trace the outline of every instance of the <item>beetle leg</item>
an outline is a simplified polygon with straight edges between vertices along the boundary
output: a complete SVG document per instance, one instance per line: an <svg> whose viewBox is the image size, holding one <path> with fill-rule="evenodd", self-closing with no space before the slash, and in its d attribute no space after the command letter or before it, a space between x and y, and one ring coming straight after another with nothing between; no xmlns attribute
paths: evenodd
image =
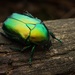
<svg viewBox="0 0 75 75"><path fill-rule="evenodd" d="M32 48L30 55L29 62L29 64L31 64L34 52L35 48L35 44Z"/></svg>
<svg viewBox="0 0 75 75"><path fill-rule="evenodd" d="M31 47L31 45L25 47L20 51L23 51Z"/></svg>
<svg viewBox="0 0 75 75"><path fill-rule="evenodd" d="M54 34L50 31L51 32L49 32L52 37L53 38L57 40L62 44L62 41L60 39L56 38Z"/></svg>
<svg viewBox="0 0 75 75"><path fill-rule="evenodd" d="M5 34L0 32L1 35L6 38L9 39Z"/></svg>

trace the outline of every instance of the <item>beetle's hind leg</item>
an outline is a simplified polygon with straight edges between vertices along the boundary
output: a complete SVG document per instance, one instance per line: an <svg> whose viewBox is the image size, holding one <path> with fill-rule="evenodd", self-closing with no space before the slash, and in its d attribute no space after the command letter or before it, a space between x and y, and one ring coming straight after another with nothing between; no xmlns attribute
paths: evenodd
<svg viewBox="0 0 75 75"><path fill-rule="evenodd" d="M0 32L1 35L6 38L9 39L9 37L4 34L5 33Z"/></svg>
<svg viewBox="0 0 75 75"><path fill-rule="evenodd" d="M31 45L30 45L28 46L27 46L20 50L22 51L22 52L31 47Z"/></svg>

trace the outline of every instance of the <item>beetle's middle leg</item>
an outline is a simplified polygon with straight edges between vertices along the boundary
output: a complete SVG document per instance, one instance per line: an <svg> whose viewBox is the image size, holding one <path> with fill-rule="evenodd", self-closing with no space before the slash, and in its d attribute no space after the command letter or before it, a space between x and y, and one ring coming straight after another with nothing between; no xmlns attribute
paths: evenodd
<svg viewBox="0 0 75 75"><path fill-rule="evenodd" d="M35 49L36 45L35 44L32 48L30 55L29 62L30 66L32 61L32 60Z"/></svg>

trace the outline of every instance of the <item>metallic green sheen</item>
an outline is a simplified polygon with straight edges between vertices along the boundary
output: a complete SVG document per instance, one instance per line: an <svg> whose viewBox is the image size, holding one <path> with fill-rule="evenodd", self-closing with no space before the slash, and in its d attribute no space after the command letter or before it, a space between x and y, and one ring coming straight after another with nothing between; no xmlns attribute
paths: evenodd
<svg viewBox="0 0 75 75"><path fill-rule="evenodd" d="M40 19L34 18L34 17L23 14L13 13L11 16L4 21L3 29L8 36L13 38L17 38L18 36L18 40L22 40L21 39L25 41L23 42L29 42L37 44L39 44L39 41L41 43L45 42L49 40L49 32L47 28L44 24Z"/></svg>
<svg viewBox="0 0 75 75"><path fill-rule="evenodd" d="M36 18L27 16L22 14L14 13L10 16L10 17L14 18L27 24L27 23L32 24L36 24L41 22L42 21Z"/></svg>

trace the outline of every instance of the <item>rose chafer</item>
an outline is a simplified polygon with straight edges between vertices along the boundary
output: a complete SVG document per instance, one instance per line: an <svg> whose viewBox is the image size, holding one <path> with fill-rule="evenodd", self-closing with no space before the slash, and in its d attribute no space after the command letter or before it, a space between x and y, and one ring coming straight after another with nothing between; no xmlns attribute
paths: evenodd
<svg viewBox="0 0 75 75"><path fill-rule="evenodd" d="M14 13L10 16L4 21L2 29L3 29L7 36L7 37L12 39L15 40L19 41L25 44L27 46L23 48L22 51L28 48L32 47L30 56L29 61L30 64L32 61L33 54L36 46L39 45L44 45L44 47L48 45L49 45L49 44L46 44L50 42L50 44L49 48L51 45L50 35L51 36L53 36L51 37L57 40L61 43L62 43L61 40L57 39L54 34L50 31L48 29L45 25L40 19L36 18L35 18L29 13L20 14L18 13Z"/></svg>

